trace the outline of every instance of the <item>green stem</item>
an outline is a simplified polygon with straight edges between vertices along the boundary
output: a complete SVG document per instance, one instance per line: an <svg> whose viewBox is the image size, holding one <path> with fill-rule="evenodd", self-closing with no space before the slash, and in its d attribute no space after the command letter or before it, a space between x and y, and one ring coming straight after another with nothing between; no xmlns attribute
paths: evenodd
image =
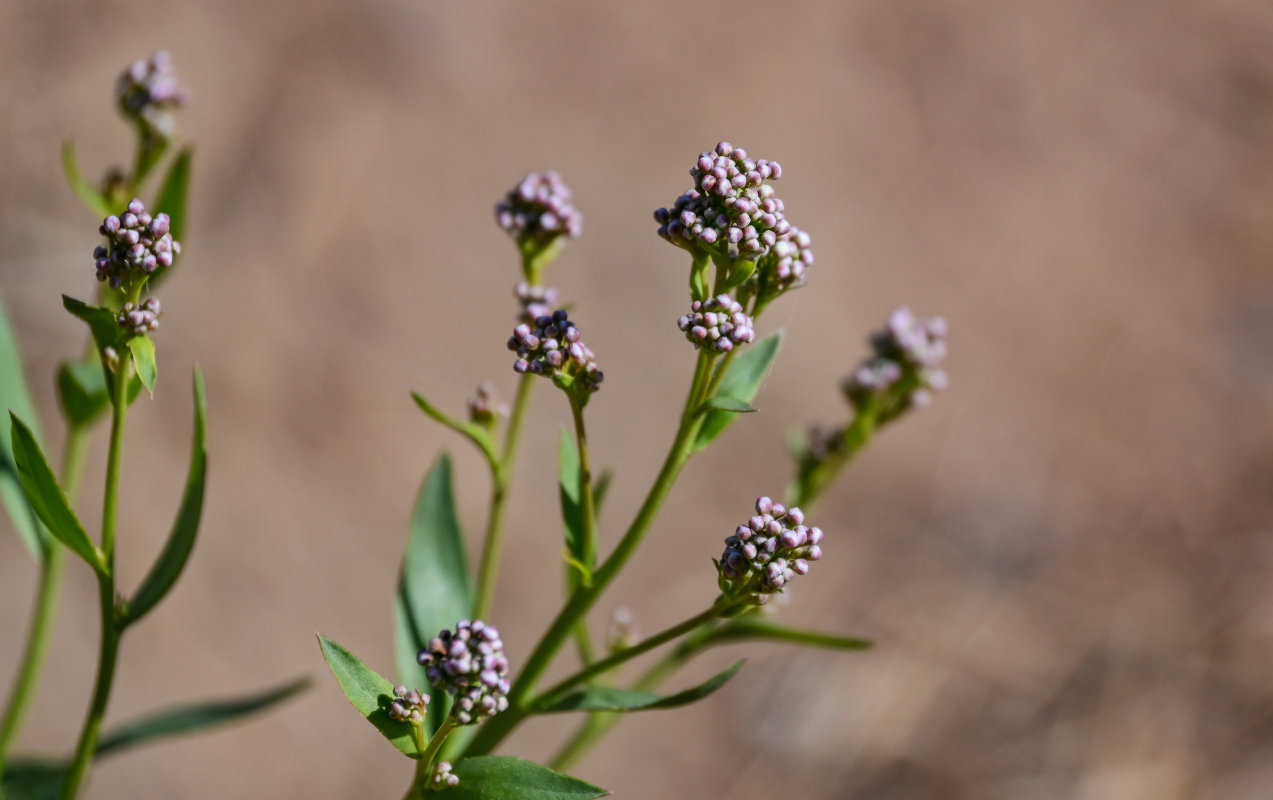
<svg viewBox="0 0 1273 800"><path fill-rule="evenodd" d="M52 540L43 555L35 606L30 630L21 662L0 726L0 777L4 774L9 752L37 688L56 614L65 562L65 548ZM68 430L63 450L61 484L69 503L74 505L81 484L88 437L86 428L76 426Z"/></svg>
<svg viewBox="0 0 1273 800"><path fill-rule="evenodd" d="M557 699L565 692L597 675L608 671L659 646L688 633L703 625L716 619L734 606L722 596L706 611L651 636L629 648L617 652L607 658L590 665L556 684L530 703L534 707Z"/></svg>
<svg viewBox="0 0 1273 800"><path fill-rule="evenodd" d="M448 715L444 721L423 749L421 756L417 761L413 781L403 800L411 800L422 796L432 777L432 769L434 761L447 738L457 726L453 717Z"/></svg>
<svg viewBox="0 0 1273 800"><path fill-rule="evenodd" d="M493 603L502 546L509 484L514 467L518 445L535 378L533 375L523 375L520 380L506 431L498 465L492 471L492 493L478 575L476 597L473 613L474 618L483 619L489 614Z"/></svg>
<svg viewBox="0 0 1273 800"><path fill-rule="evenodd" d="M570 394L570 403L575 431L578 457L580 469L578 490L582 504L583 518L583 563L590 572L595 566L597 543L597 534L596 517L592 486L592 475L582 403L575 395Z"/></svg>
<svg viewBox="0 0 1273 800"><path fill-rule="evenodd" d="M490 753L530 712L528 701L537 683L566 639L627 562L652 524L683 466L689 458L702 417L697 414L715 355L701 350L676 436L665 460L639 511L613 552L593 575L592 583L577 588L532 652L509 695L510 708L484 725L465 751L468 756Z"/></svg>
<svg viewBox="0 0 1273 800"><path fill-rule="evenodd" d="M106 570L98 576L101 625L101 643L93 697L82 728L75 755L62 785L60 800L71 800L76 796L93 758L113 681L122 630L116 613L114 575L115 538L124 431L128 407L127 390L130 376L131 352L127 347L121 347L114 377L114 391L112 420L103 503L101 544Z"/></svg>

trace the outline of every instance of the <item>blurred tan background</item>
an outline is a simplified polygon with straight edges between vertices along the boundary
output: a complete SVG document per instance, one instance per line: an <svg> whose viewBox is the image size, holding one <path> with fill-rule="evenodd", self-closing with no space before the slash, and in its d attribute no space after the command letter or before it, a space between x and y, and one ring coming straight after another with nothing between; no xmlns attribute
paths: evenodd
<svg viewBox="0 0 1273 800"><path fill-rule="evenodd" d="M508 352L516 253L491 220L490 205L526 171L556 167L574 189L586 229L552 270L608 376L590 410L596 460L619 470L604 529L612 543L658 467L692 362L673 322L686 306L685 257L656 238L650 212L686 189L694 156L723 138L786 167L778 190L818 251L810 288L774 306L761 328L788 327L787 347L750 416L690 467L633 568L599 607L633 604L644 631L656 630L709 603L715 586L709 561L758 493L780 494L791 471L782 443L788 430L842 415L837 381L865 351L864 337L899 302L950 319L952 388L876 442L820 510L829 555L796 589L784 620L877 639L873 653L845 655L757 646L739 679L695 708L632 717L575 772L628 798L1261 798L1273 795L1273 62L1273 6L1259 0L690 3L510 2L0 2L0 276L52 443L60 438L50 375L84 333L59 307L59 293L90 297L96 223L61 182L57 145L72 136L91 175L128 156L129 133L112 112L112 80L126 62L167 47L194 102L181 121L198 154L182 272L162 290L161 388L131 416L119 560L125 586L139 580L163 541L185 475L190 411L186 377L196 359L208 372L212 474L204 530L187 574L170 600L127 639L109 719L117 722L174 702L254 690L302 673L316 676L315 690L247 726L164 743L100 764L87 798L399 797L410 769L348 706L324 668L312 636L322 630L389 673L394 579L415 486L441 447L458 454L464 519L474 538L483 521L486 476L467 446L422 417L407 395L416 388L457 412L479 378L513 392ZM569 415L561 398L540 390L524 452L496 621L517 664L558 605L555 438ZM22 750L68 751L90 691L98 631L91 575L72 563L49 670ZM7 689L25 628L36 572L4 520L0 532L0 685ZM560 719L523 727L509 751L545 758L570 726ZM95 521L105 440L99 434L82 508ZM703 677L739 655L735 648L705 657L682 680Z"/></svg>

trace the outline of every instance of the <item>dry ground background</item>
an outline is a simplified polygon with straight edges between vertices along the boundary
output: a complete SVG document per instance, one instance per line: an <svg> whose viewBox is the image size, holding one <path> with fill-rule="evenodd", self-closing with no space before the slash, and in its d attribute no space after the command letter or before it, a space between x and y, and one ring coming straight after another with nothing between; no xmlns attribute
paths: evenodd
<svg viewBox="0 0 1273 800"><path fill-rule="evenodd" d="M763 327L787 326L788 346L751 416L689 470L634 568L602 606L631 602L652 631L711 598L710 556L756 494L780 492L790 472L781 443L788 429L841 413L835 382L864 351L863 336L899 301L951 320L950 391L872 446L821 510L830 556L799 587L786 619L878 639L874 653L846 656L763 647L735 683L699 707L631 719L576 772L631 798L1265 798L1273 791L1273 6L1259 0L1137 0L753 2L86 2L0 2L0 276L52 439L57 439L50 373L83 333L59 308L58 293L91 294L94 223L60 181L57 144L69 135L94 174L122 156L129 139L110 108L111 81L124 62L166 46L195 99L183 122L199 153L183 274L165 287L161 390L130 421L120 563L126 584L140 578L162 541L185 471L189 416L186 376L196 358L208 373L213 471L203 537L179 591L127 640L110 718L118 721L175 701L254 689L304 672L318 678L313 692L249 726L163 744L100 765L88 798L398 797L408 768L347 706L322 665L312 635L321 629L388 671L394 575L414 488L439 447L458 451L466 523L480 526L486 485L476 458L412 407L412 387L457 410L478 378L492 377L511 394L507 337L515 253L490 220L490 204L526 170L559 168L576 191L587 228L549 275L570 299L609 379L590 409L596 458L619 469L608 533L632 511L661 456L691 363L672 322L685 306L683 257L656 238L649 210L674 199L696 154L724 137L785 165L781 193L818 248L812 288L776 306ZM533 415L496 616L516 660L557 605L554 440L567 408L545 390ZM95 596L88 570L72 566L49 672L25 749L65 750L88 698L96 643ZM0 682L7 686L27 620L35 570L7 529L0 536ZM511 750L544 757L564 724L524 728ZM695 667L699 676L737 655L719 651ZM98 488L90 482L84 516L94 518ZM88 475L101 475L101 437Z"/></svg>

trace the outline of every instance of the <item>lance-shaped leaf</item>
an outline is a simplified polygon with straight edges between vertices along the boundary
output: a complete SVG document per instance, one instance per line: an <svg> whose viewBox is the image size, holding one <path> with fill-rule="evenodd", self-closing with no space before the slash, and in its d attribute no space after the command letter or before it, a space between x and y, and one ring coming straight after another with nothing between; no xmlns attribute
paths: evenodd
<svg viewBox="0 0 1273 800"><path fill-rule="evenodd" d="M412 515L396 604L396 662L401 682L425 692L430 684L416 656L427 641L444 629L453 628L456 622L469 617L473 604L473 590L462 531L456 511L452 464L449 455L443 453L430 468L418 493ZM435 731L447 712L449 698L442 692L434 690L426 721L426 732Z"/></svg>
<svg viewBox="0 0 1273 800"><path fill-rule="evenodd" d="M184 148L171 163L161 185L154 203L150 208L153 214L164 213L170 217L170 232L174 240L184 244L187 219L187 202L192 156L191 148ZM158 269L148 279L148 288L152 292L171 275L175 266L180 260L180 255L174 253L174 261L172 265Z"/></svg>
<svg viewBox="0 0 1273 800"><path fill-rule="evenodd" d="M193 549L200 523L204 500L207 462L206 439L206 397L202 372L196 367L193 380L194 408L194 427L189 470L179 510L163 551L133 597L128 604L123 623L126 627L139 620L169 592L180 576Z"/></svg>
<svg viewBox="0 0 1273 800"><path fill-rule="evenodd" d="M237 698L217 700L177 707L158 712L105 733L97 745L97 753L99 757L130 748L151 740L191 733L236 721L269 708L307 689L311 683L310 678L301 678L263 692Z"/></svg>
<svg viewBox="0 0 1273 800"><path fill-rule="evenodd" d="M396 747L405 754L416 759L421 755L414 733L414 728L410 723L393 719L387 712L393 700L394 685L367 666L356 656L337 643L320 635L319 641L323 656L345 695L354 707Z"/></svg>
<svg viewBox="0 0 1273 800"><path fill-rule="evenodd" d="M122 332L117 320L115 312L107 308L90 305L69 296L63 295L63 306L70 313L85 322L89 327L99 352L108 347L116 348L120 343Z"/></svg>
<svg viewBox="0 0 1273 800"><path fill-rule="evenodd" d="M559 447L559 493L561 510L565 532L566 549L569 562L586 575L590 574L595 565L583 563L587 547L581 481L581 469L577 449L568 431L563 427L561 431Z"/></svg>
<svg viewBox="0 0 1273 800"><path fill-rule="evenodd" d="M145 717L104 734L98 742L95 757L103 758L149 741L195 732L233 722L264 710L291 697L310 686L310 679L303 678L265 692L241 698L214 701L174 708ZM68 766L67 762L18 758L9 763L0 786L0 796L7 800L52 800L58 796Z"/></svg>
<svg viewBox="0 0 1273 800"><path fill-rule="evenodd" d="M694 444L694 451L698 452L705 448L721 434L733 421L740 411L752 410L750 404L757 394L780 350L784 332L777 331L751 346L732 360L713 399L706 404L705 416ZM729 408L712 406L713 400L727 401ZM747 407L738 406L739 402Z"/></svg>
<svg viewBox="0 0 1273 800"><path fill-rule="evenodd" d="M86 427L101 415L110 405L109 392L100 359L95 357L90 360L64 362L59 368L56 380L59 405L70 428Z"/></svg>
<svg viewBox="0 0 1273 800"><path fill-rule="evenodd" d="M675 708L697 702L718 690L738 672L744 664L744 660L740 660L702 684L669 696L662 696L646 691L597 686L589 687L567 694L536 709L539 713L553 713L575 711L606 711L627 712Z"/></svg>
<svg viewBox="0 0 1273 800"><path fill-rule="evenodd" d="M32 432L16 415L11 413L13 455L18 469L20 482L28 502L50 533L103 575L107 574L103 556L93 544L72 510Z"/></svg>
<svg viewBox="0 0 1273 800"><path fill-rule="evenodd" d="M17 465L14 460L11 432L8 426L0 425L0 497L20 539L37 560L42 559L51 542L26 498L21 486ZM27 386L21 358L21 352L2 304L0 304L0 409L7 410L35 423L37 418Z"/></svg>
<svg viewBox="0 0 1273 800"><path fill-rule="evenodd" d="M62 144L62 163L68 185L92 212L103 219L113 213L107 200L89 180L82 173L77 163L72 142L68 140Z"/></svg>
<svg viewBox="0 0 1273 800"><path fill-rule="evenodd" d="M136 370L141 382L152 397L157 376L157 365L153 340L143 335L128 339L127 344L133 356L133 360Z"/></svg>
<svg viewBox="0 0 1273 800"><path fill-rule="evenodd" d="M733 413L752 413L758 410L748 402L727 396L717 395L707 401L704 405L706 409L723 411Z"/></svg>
<svg viewBox="0 0 1273 800"><path fill-rule="evenodd" d="M606 467L594 481L593 486L593 500L595 513L600 516L611 487L614 475L614 471Z"/></svg>
<svg viewBox="0 0 1273 800"><path fill-rule="evenodd" d="M789 627L762 617L748 616L733 619L719 626L697 640L697 644L701 647L747 640L763 640L792 643L805 646L845 651L866 650L874 645L868 640Z"/></svg>
<svg viewBox="0 0 1273 800"><path fill-rule="evenodd" d="M591 800L608 795L608 791L540 765L511 756L484 756L460 760L451 771L459 780L458 786L443 789L448 800Z"/></svg>

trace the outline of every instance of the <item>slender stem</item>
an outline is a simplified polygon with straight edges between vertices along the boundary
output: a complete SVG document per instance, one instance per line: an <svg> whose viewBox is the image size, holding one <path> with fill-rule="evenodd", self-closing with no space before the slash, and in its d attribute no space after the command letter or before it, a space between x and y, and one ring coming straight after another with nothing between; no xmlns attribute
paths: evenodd
<svg viewBox="0 0 1273 800"><path fill-rule="evenodd" d="M657 647L683 635L717 618L728 611L733 606L722 596L707 610L649 637L633 646L617 652L607 658L597 662L564 679L546 691L530 705L536 706L559 698L563 693L597 675L614 668Z"/></svg>
<svg viewBox="0 0 1273 800"><path fill-rule="evenodd" d="M115 606L114 563L115 535L125 422L128 408L127 389L130 377L131 351L125 347L120 349L118 365L115 371L112 421L103 504L101 546L107 570L98 576L101 625L101 643L93 697L84 722L74 758L63 783L60 800L72 800L77 794L94 755L113 681L121 633Z"/></svg>
<svg viewBox="0 0 1273 800"><path fill-rule="evenodd" d="M53 540L43 555L36 600L31 626L19 670L13 685L0 727L0 777L4 774L9 752L37 687L57 611L65 560L65 548ZM69 503L74 505L81 483L89 433L84 427L74 426L68 430L63 451L60 483Z"/></svg>
<svg viewBox="0 0 1273 800"><path fill-rule="evenodd" d="M583 617L627 562L652 524L683 466L690 456L701 418L696 412L700 406L714 357L709 351L700 351L694 375L674 441L657 476L636 516L616 548L594 574L591 585L581 585L574 592L530 655L509 696L510 708L484 725L465 751L467 755L479 755L491 752L530 712L527 700L557 652Z"/></svg>
<svg viewBox="0 0 1273 800"><path fill-rule="evenodd" d="M431 779L433 762L447 738L457 726L453 717L448 715L441 726L437 730L424 748L421 756L417 761L413 782L402 800L409 800L420 797Z"/></svg>
<svg viewBox="0 0 1273 800"><path fill-rule="evenodd" d="M534 384L535 376L523 375L520 380L507 427L498 465L492 472L492 492L477 583L476 599L473 614L474 618L483 619L489 614L492 607L502 548L508 491L525 416Z"/></svg>

